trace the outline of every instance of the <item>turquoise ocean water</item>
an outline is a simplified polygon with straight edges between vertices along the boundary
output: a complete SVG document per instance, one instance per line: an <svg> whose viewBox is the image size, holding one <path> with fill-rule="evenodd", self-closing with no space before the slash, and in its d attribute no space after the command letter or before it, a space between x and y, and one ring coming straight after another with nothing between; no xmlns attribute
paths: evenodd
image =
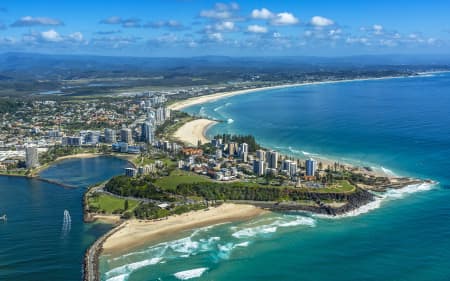
<svg viewBox="0 0 450 281"><path fill-rule="evenodd" d="M421 77L315 85L266 91L232 97L188 108L184 110L194 114L226 121L208 130L209 135L226 132L255 135L262 145L302 158L322 157L374 167L389 173L429 178L440 182L436 186L425 185L411 186L399 191L389 191L379 200L345 217L327 218L301 213L268 214L250 221L226 224L179 233L155 245L148 245L119 256L105 256L101 258L102 280L126 280L305 280L450 280L450 81L450 74L434 74Z"/></svg>
<svg viewBox="0 0 450 281"><path fill-rule="evenodd" d="M126 161L108 157L65 160L42 172L41 176L46 179L52 180L72 186L74 188L64 188L59 185L32 179L17 177L0 176L0 214L6 213L9 217L7 222L0 222L0 280L21 280L25 281L60 280L81 280L82 261L85 249L102 234L109 230L111 226L103 224L84 224L82 220L82 196L87 186L107 179L114 175L123 173L123 168L128 165ZM70 219L64 220L64 210L69 212Z"/></svg>

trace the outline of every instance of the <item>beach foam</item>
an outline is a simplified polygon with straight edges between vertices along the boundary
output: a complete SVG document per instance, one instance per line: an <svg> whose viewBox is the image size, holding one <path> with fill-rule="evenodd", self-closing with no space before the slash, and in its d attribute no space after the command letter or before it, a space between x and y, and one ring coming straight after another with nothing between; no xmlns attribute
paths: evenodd
<svg viewBox="0 0 450 281"><path fill-rule="evenodd" d="M115 280L113 281L120 280L126 280L124 279L119 279L120 276L120 278L125 278L131 273L136 270L150 265L154 265L158 263L163 259L161 258L153 258L149 259L124 265L113 269L105 273L105 275L107 278L111 276L112 277L107 280ZM111 279L113 278L118 278L118 279ZM115 275L118 274L120 275Z"/></svg>
<svg viewBox="0 0 450 281"><path fill-rule="evenodd" d="M120 274L122 275L118 275L107 279L106 281L125 281L129 275L130 274Z"/></svg>
<svg viewBox="0 0 450 281"><path fill-rule="evenodd" d="M342 218L358 216L369 212L376 209L380 208L383 202L391 200L395 200L403 198L407 195L419 192L430 191L436 184L425 183L418 184L408 185L400 189L390 189L383 193L376 193L377 197L374 201L354 210L341 215L335 216L316 214L312 215L315 217L336 219L334 218Z"/></svg>
<svg viewBox="0 0 450 281"><path fill-rule="evenodd" d="M284 215L280 218L276 218L275 220L271 220L271 223L249 227L243 228L233 233L232 236L239 239L248 238L258 236L266 236L277 231L278 228L293 227L303 225L311 227L315 227L316 221L310 217L306 217L298 215ZM260 223L264 221L259 221ZM237 229L236 227L232 229Z"/></svg>
<svg viewBox="0 0 450 281"><path fill-rule="evenodd" d="M381 165L381 169L386 175L393 176L397 176L393 171L382 166Z"/></svg>
<svg viewBox="0 0 450 281"><path fill-rule="evenodd" d="M201 267L203 268L199 268L183 271L181 271L174 274L175 277L180 280L186 280L194 278L197 278L203 275L203 273L207 271L209 269L205 267Z"/></svg>

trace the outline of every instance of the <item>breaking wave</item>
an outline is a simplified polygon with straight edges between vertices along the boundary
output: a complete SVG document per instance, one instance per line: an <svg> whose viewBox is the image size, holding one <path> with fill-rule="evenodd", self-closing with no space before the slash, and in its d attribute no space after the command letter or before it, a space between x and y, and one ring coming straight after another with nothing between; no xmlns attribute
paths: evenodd
<svg viewBox="0 0 450 281"><path fill-rule="evenodd" d="M382 166L381 165L381 169L386 175L393 176L397 176L393 171Z"/></svg>
<svg viewBox="0 0 450 281"><path fill-rule="evenodd" d="M260 225L255 226L251 227L242 228L232 234L233 237L240 239L261 236L266 236L271 234L277 232L278 228L292 227L297 226L303 225L313 227L316 225L316 221L310 217L305 217L297 215L284 215L280 218L278 218L274 221L268 224Z"/></svg>
<svg viewBox="0 0 450 281"><path fill-rule="evenodd" d="M418 184L408 185L400 189L390 189L383 193L376 193L376 199L372 202L365 205L359 208L341 215L335 216L316 214L312 215L315 217L326 218L338 218L353 217L370 212L371 211L380 208L383 202L387 201L400 199L405 197L407 195L419 192L430 191L437 183L422 183Z"/></svg>
<svg viewBox="0 0 450 281"><path fill-rule="evenodd" d="M207 271L209 269L205 267L201 267L203 268L199 268L183 271L181 271L174 274L175 277L180 280L186 280L194 278L197 278L203 275L203 273Z"/></svg>
<svg viewBox="0 0 450 281"><path fill-rule="evenodd" d="M160 262L161 262L162 258L150 258L152 259L145 260L124 265L113 269L105 273L105 275L108 279L106 280L110 281L113 281L124 280L134 271L143 267L149 266L150 265L154 265Z"/></svg>

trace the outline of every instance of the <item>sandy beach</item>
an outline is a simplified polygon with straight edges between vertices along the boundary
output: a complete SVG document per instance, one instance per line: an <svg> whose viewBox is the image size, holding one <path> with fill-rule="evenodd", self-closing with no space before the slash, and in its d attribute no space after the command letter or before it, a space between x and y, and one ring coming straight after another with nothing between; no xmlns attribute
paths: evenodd
<svg viewBox="0 0 450 281"><path fill-rule="evenodd" d="M175 132L174 137L183 142L189 145L196 146L199 139L203 143L209 142L209 141L205 134L207 129L218 122L212 120L206 119L198 119L189 122L185 124L181 127Z"/></svg>
<svg viewBox="0 0 450 281"><path fill-rule="evenodd" d="M178 233L183 230L187 230L221 223L250 219L268 211L250 205L232 204L227 203L217 207L210 208L206 210L195 211L175 216L171 216L167 219L156 221L146 221L130 220L124 223L124 227L106 239L103 245L103 249L104 253L122 253L134 248L160 239L167 235Z"/></svg>
<svg viewBox="0 0 450 281"><path fill-rule="evenodd" d="M242 90L226 92L221 92L213 94L196 97L191 98L174 103L169 106L170 109L175 110L181 110L187 107L214 101L220 99L238 95L248 94L260 91L280 89L294 87L310 85L316 85L336 83L340 83L360 81L375 80L379 80L401 78L408 77L406 76L387 76L389 77L367 78L354 79L340 80L335 80L315 82L308 82L288 84L273 86L254 88Z"/></svg>

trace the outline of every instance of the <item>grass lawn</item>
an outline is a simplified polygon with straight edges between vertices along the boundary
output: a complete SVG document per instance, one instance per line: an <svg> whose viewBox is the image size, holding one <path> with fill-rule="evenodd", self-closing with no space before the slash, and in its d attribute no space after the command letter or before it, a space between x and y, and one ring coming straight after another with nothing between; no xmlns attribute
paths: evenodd
<svg viewBox="0 0 450 281"><path fill-rule="evenodd" d="M122 210L120 211L124 211L125 199L118 198L105 194L100 194L97 196L95 196L88 198L89 206L96 208L100 211L102 211L108 214L112 214L115 211ZM137 206L139 202L134 200L128 200L128 210L131 211Z"/></svg>
<svg viewBox="0 0 450 281"><path fill-rule="evenodd" d="M335 183L335 184L328 186L324 188L303 188L301 189L309 192L326 193L350 193L354 191L356 187L352 185L346 180L340 180Z"/></svg>
<svg viewBox="0 0 450 281"><path fill-rule="evenodd" d="M163 189L175 189L179 184L184 183L193 183L208 182L212 181L210 180L204 176L199 175L194 173L180 170L176 169L176 170L172 171L170 175L170 176L160 178L155 181L155 184Z"/></svg>

